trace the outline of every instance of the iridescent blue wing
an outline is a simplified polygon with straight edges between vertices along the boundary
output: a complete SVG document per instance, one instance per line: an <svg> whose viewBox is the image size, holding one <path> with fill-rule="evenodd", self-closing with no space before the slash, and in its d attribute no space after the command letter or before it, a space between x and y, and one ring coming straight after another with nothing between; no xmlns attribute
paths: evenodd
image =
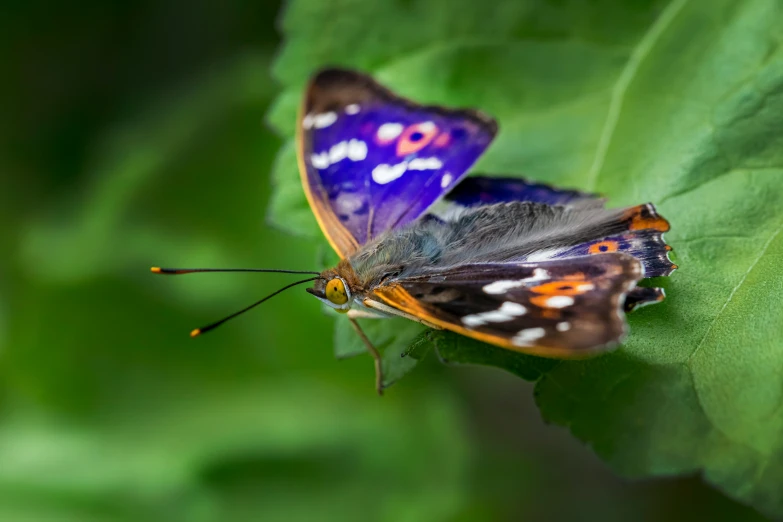
<svg viewBox="0 0 783 522"><path fill-rule="evenodd" d="M463 207L518 201L527 201L552 205L568 205L590 201L594 202L598 205L603 205L603 199L599 195L582 192L575 190L557 188L543 183L534 182L521 178L471 176L464 179L446 196L446 200Z"/></svg>
<svg viewBox="0 0 783 522"><path fill-rule="evenodd" d="M437 200L457 183L488 146L497 132L496 121L475 110L459 110L420 105L396 95L364 74L343 69L326 69L313 76L305 95L298 123L298 157L303 186L320 227L336 252L345 258L362 245L388 230L404 225L419 217Z"/></svg>

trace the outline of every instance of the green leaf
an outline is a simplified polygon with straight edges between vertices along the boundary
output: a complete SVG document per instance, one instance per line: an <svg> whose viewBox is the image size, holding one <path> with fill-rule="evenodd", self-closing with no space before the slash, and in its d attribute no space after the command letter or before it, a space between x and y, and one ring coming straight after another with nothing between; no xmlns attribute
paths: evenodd
<svg viewBox="0 0 783 522"><path fill-rule="evenodd" d="M558 364L555 360L521 354L484 343L447 331L429 331L425 333L429 342L433 343L441 360L448 364L478 364L497 367L510 372L526 380L533 381L538 379L545 373Z"/></svg>
<svg viewBox="0 0 783 522"><path fill-rule="evenodd" d="M381 520L450 520L472 500L465 493L471 452L460 405L451 391L422 380L420 397L403 388L380 399L372 391L371 364L336 363L330 356L329 320L300 286L216 332L193 340L186 334L192 327L207 323L291 281L286 275L162 278L148 273L152 262L315 268L317 246L273 231L262 224L268 166L279 142L258 123L269 102L262 93L267 63L230 63L214 82L199 83L150 121L117 123L112 136L131 136L136 144L93 164L98 173L62 191L57 211L17 225L22 231L5 237L6 243L20 242L24 248L0 260L7 338L0 360L0 520L242 521L247 520L336 521ZM36 201L28 201L30 210L43 207Z"/></svg>
<svg viewBox="0 0 783 522"><path fill-rule="evenodd" d="M431 386L426 397L396 401L310 381L272 378L256 384L198 394L195 402L192 397L144 404L143 423L118 416L103 419L99 426L75 427L67 423L6 416L0 432L0 456L4 464L0 470L0 514L8 514L3 520L256 520L312 520L314 512L324 521L365 520L363 513L372 512L374 520L396 521L407 508L428 520L451 520L462 504L459 487L468 479L467 443L458 431L458 403ZM382 490L368 496L366 482L384 482ZM398 465L409 458L424 465ZM431 467L438 469L439 481L432 481ZM389 422L406 429L389 430ZM404 497L414 508L399 505ZM347 501L354 509L345 512Z"/></svg>
<svg viewBox="0 0 783 522"><path fill-rule="evenodd" d="M772 516L783 517L783 392L779 382L783 371L783 316L780 312L783 290L783 75L783 5L778 0L672 0L668 2L504 2L491 6L478 2L346 2L338 6L301 0L292 2L282 25L288 37L274 71L286 88L268 118L289 141L280 154L275 176L279 187L296 181L291 153L296 101L307 76L318 66L337 63L363 68L397 91L425 102L476 106L499 118L501 133L476 170L518 175L607 194L614 206L654 202L673 225L667 238L677 251L681 269L665 283L668 299L661 305L640 310L629 317L632 333L623 349L591 360L550 365L535 358L501 353L443 333L431 334L440 354L449 360L497 365L528 379L543 373L536 389L538 403L546 419L568 426L619 472L633 477L697 472L730 495ZM289 188L272 197L279 207L294 209L274 216L275 221L302 222L303 197ZM312 223L294 227L313 234Z"/></svg>
<svg viewBox="0 0 783 522"><path fill-rule="evenodd" d="M207 131L225 124L226 115L239 107L250 113L265 109L273 86L266 72L270 59L265 53L234 57L211 74L193 80L194 85L183 86L172 99L156 100L152 107L140 109L133 122L124 122L103 136L90 161L90 169L85 176L90 182L87 187L73 188L68 202L39 215L24 230L19 256L30 272L42 279L56 281L82 281L100 272L107 273L120 265L129 271L174 259L184 250L189 252L189 262L209 266L228 266L236 262L221 254L221 239L205 237L204 227L190 237L184 237L170 222L176 220L173 210L180 205L183 213L194 204L194 200L182 197L188 188L205 190L193 176L194 167L166 203L167 214L151 217L140 200L151 185L160 189L162 177L170 174L177 160L199 155L192 148ZM209 179L213 200L221 187L215 181L216 169L241 168L245 165L210 165L204 177ZM267 151L276 144L267 136L258 149L259 161L268 162ZM159 260L153 260L138 253L147 248L154 242ZM266 134L255 121L253 128L255 136ZM236 191L224 197L236 201ZM207 170L203 161L198 167ZM214 225L215 220L203 220Z"/></svg>
<svg viewBox="0 0 783 522"><path fill-rule="evenodd" d="M282 231L307 237L318 237L320 233L317 223L307 200L304 196L298 173L295 147L293 141L288 141L277 155L272 173L272 184L274 191L267 210L267 221L274 226Z"/></svg>
<svg viewBox="0 0 783 522"><path fill-rule="evenodd" d="M397 381L414 368L417 362L426 355L426 350L417 350L412 354L407 353L419 343L418 339L427 328L418 323L400 318L390 319L371 319L358 321L362 329L373 344L382 353L382 367L384 375L384 387L389 386ZM334 343L335 358L347 358L366 353L367 349L360 338L346 318L336 317Z"/></svg>

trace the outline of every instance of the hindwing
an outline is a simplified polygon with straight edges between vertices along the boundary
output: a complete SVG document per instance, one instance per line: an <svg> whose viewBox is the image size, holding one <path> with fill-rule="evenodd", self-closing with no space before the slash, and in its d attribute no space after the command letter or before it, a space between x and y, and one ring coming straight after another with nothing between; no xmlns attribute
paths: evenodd
<svg viewBox="0 0 783 522"><path fill-rule="evenodd" d="M624 306L626 296L643 276L642 264L630 255L619 253L533 263L467 265L402 279L391 279L373 289L369 300L380 302L408 317L414 317L438 327L516 351L551 357L577 357L618 344L626 333Z"/></svg>

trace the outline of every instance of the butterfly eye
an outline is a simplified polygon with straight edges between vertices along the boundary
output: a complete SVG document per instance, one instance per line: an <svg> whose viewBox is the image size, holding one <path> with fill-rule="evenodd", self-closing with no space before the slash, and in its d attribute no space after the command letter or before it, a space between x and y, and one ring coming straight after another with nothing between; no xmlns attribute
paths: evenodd
<svg viewBox="0 0 783 522"><path fill-rule="evenodd" d="M344 305L348 300L348 295L343 280L336 277L327 282L325 290L325 297L331 302L337 305Z"/></svg>

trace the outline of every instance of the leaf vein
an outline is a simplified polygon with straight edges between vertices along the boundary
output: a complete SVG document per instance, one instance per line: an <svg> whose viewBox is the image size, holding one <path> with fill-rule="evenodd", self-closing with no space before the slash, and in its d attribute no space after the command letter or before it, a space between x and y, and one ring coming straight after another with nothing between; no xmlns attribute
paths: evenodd
<svg viewBox="0 0 783 522"><path fill-rule="evenodd" d="M688 362L700 351L711 331L739 289L744 283L748 276L765 254L769 247L783 229L783 222L777 230L773 233L763 246L758 256L753 261L736 286L733 288L728 297L708 327L704 335L697 346L689 356Z"/></svg>
<svg viewBox="0 0 783 522"><path fill-rule="evenodd" d="M702 180L690 186L669 193L658 200L658 205L661 205L671 199L679 197L699 189L703 186L719 179L725 176L737 173L748 173L765 172L769 171L777 173L783 170L783 166L773 165L762 167L737 167L731 168L706 180Z"/></svg>
<svg viewBox="0 0 783 522"><path fill-rule="evenodd" d="M612 89L610 102L607 114L591 167L587 174L587 190L594 191L616 128L618 123L626 92L635 77L640 65L649 54L661 36L680 12L688 0L672 0L642 38L632 52L626 64Z"/></svg>

